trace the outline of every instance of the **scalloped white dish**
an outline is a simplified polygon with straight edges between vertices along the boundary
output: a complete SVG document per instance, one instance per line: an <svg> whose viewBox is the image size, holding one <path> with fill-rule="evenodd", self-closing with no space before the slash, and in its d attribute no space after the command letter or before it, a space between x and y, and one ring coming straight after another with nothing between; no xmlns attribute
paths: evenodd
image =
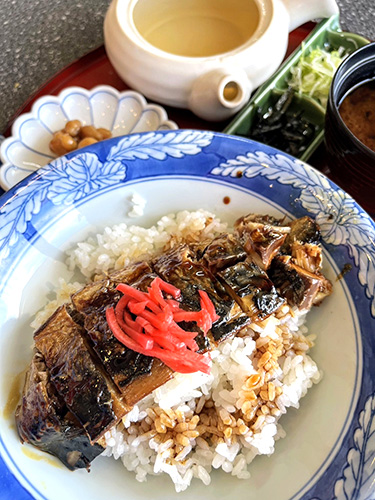
<svg viewBox="0 0 375 500"><path fill-rule="evenodd" d="M149 498L160 500L179 498L183 500L230 498L241 500L363 500L374 498L375 400L375 223L350 196L313 168L279 151L247 139L204 131L178 130L131 135L102 142L60 158L33 174L0 198L0 312L2 320L0 339L0 407L4 408L9 399L10 381L30 362L33 331L29 325L37 310L47 302L51 289L57 286L60 277L70 281L71 275L65 264L64 252L76 242L120 222L148 227L165 214L182 210L206 209L218 215L223 221L230 222L245 213L253 212L294 218L309 215L320 224L325 265L324 273L334 284L334 293L309 315L307 327L318 336L311 355L323 373L323 378L302 400L298 411L293 409L280 420L287 436L277 442L273 456L258 456L250 466L251 479L239 480L221 471L213 471L211 485L207 487L195 481L186 492L177 495L172 484L161 476L151 478L145 483L138 483L133 474L125 470L119 460L100 457L93 462L90 474L83 470L69 472L55 459L20 443L12 415L0 414L0 499L37 500L101 500L105 497L138 500ZM135 192L145 200L144 214L137 219L128 219L128 198ZM348 271L340 279L336 279L344 268Z"/></svg>
<svg viewBox="0 0 375 500"><path fill-rule="evenodd" d="M78 119L85 125L91 125L109 129L114 137L135 133L159 130L178 129L177 124L169 119L165 110L159 105L147 103L146 99L139 93L135 91L127 91L119 92L114 88L106 85L102 85L89 90L79 87L69 87L65 89L57 96L43 96L34 103L30 112L20 115L12 126L12 135L1 143L0 150L0 157L3 164L0 168L0 186L6 191L22 180L31 173L52 161L57 156L48 148L54 132L63 129L68 120Z"/></svg>

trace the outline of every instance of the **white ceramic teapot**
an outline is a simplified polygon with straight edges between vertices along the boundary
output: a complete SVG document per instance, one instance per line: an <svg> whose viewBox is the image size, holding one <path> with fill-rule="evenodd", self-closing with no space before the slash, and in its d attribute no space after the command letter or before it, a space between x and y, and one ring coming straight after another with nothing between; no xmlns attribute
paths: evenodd
<svg viewBox="0 0 375 500"><path fill-rule="evenodd" d="M276 70L284 58L288 42L288 33L305 22L316 18L327 17L338 13L336 0L113 0L107 13L104 24L104 37L106 50L111 63L124 81L150 99L175 107L188 108L203 119L214 121L222 120L234 114L246 104L252 91L267 80Z"/></svg>

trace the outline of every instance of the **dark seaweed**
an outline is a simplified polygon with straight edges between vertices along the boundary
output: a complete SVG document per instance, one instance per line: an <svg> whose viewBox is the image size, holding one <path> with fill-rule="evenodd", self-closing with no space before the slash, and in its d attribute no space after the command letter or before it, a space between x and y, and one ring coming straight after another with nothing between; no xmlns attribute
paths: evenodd
<svg viewBox="0 0 375 500"><path fill-rule="evenodd" d="M260 108L257 109L256 116L249 133L248 137L281 150L294 156L299 156L304 152L314 139L319 128L307 120L303 115L303 111L293 112L289 110L294 98L294 91L288 88L280 97L273 106L270 106L265 112Z"/></svg>

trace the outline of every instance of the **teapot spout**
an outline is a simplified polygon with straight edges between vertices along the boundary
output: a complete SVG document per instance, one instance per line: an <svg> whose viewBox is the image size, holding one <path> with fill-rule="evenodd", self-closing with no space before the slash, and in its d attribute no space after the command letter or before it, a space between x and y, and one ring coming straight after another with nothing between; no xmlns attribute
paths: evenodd
<svg viewBox="0 0 375 500"><path fill-rule="evenodd" d="M210 121L221 121L235 114L248 102L252 90L252 86L246 74L242 69L236 68L220 68L208 72L202 75L195 80L191 89L188 104L191 111L201 118Z"/></svg>
<svg viewBox="0 0 375 500"><path fill-rule="evenodd" d="M288 10L290 19L289 32L309 21L319 18L327 18L339 14L339 8L335 0L316 0L312 1L300 0L282 0Z"/></svg>

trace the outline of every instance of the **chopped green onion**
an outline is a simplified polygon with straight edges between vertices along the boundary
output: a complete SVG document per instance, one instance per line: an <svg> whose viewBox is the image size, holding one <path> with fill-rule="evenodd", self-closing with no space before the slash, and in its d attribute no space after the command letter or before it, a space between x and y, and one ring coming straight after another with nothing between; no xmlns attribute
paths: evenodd
<svg viewBox="0 0 375 500"><path fill-rule="evenodd" d="M329 91L332 79L336 70L344 58L342 49L330 51L320 48L315 48L308 55L303 54L296 66L291 68L291 79L287 84L300 94L308 95L316 100L324 107L326 107L328 98Z"/></svg>

